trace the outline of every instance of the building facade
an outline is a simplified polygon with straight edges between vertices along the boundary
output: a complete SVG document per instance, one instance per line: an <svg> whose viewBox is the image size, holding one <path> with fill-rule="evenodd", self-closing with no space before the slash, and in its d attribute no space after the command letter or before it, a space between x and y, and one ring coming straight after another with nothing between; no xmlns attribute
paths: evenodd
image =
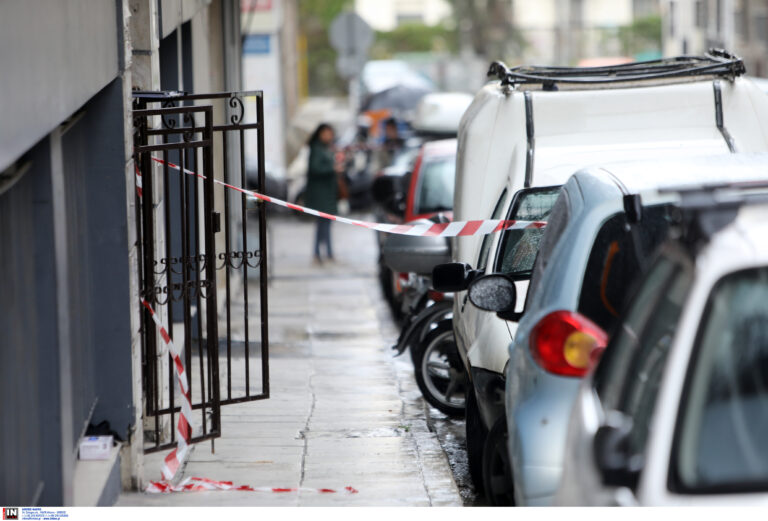
<svg viewBox="0 0 768 521"><path fill-rule="evenodd" d="M296 147L287 142L289 123L297 111L299 102L299 89L298 78L299 66L298 41L298 8L296 0L262 1L244 2L242 15L243 49L243 81L245 90L263 89L265 97L265 123L274 137L266 145L265 158L276 174L283 172L298 153ZM246 161L253 163L253 158L248 156L250 151L255 150L255 145L251 142L246 151Z"/></svg>
<svg viewBox="0 0 768 521"><path fill-rule="evenodd" d="M394 0L390 1L372 0L355 0L354 4L355 10L372 28L378 31L390 31L404 23L421 23L427 25L436 25L444 21L452 15L452 9L450 3L445 0Z"/></svg>
<svg viewBox="0 0 768 521"><path fill-rule="evenodd" d="M658 14L659 9L658 0L514 0L513 5L513 13L514 25L525 42L522 59L518 63L533 63L545 65L577 65L581 59L608 57L619 57L623 55L619 33L620 27L627 26L637 19Z"/></svg>
<svg viewBox="0 0 768 521"><path fill-rule="evenodd" d="M137 268L136 207L131 114L133 91L178 90L202 92L240 88L240 8L236 0L11 0L0 3L0 284L0 412L5 424L0 433L0 503L8 505L83 505L112 504L121 488L141 488L145 479L142 446L144 437ZM89 462L78 460L78 442L90 425L111 430L121 441L107 461Z"/></svg>
<svg viewBox="0 0 768 521"><path fill-rule="evenodd" d="M663 46L665 55L688 54L701 54L711 48L723 48L739 55L744 59L748 74L760 77L768 76L768 3L762 0L664 0L662 4L663 30Z"/></svg>

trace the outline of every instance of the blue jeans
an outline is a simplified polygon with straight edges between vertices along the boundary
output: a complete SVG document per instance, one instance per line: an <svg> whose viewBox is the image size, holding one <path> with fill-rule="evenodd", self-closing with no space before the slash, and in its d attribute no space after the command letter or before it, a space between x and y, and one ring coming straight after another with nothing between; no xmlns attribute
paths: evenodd
<svg viewBox="0 0 768 521"><path fill-rule="evenodd" d="M325 243L328 258L333 258L333 253L331 243L331 236L330 231L331 221L326 219L318 219L317 223L315 239L315 257L320 258L320 248L321 244Z"/></svg>

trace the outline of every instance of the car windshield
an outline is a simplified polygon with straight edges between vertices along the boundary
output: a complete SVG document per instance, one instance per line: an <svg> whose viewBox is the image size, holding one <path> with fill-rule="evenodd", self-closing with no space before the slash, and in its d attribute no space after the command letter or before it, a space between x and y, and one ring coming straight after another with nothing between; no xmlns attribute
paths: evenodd
<svg viewBox="0 0 768 521"><path fill-rule="evenodd" d="M768 444L765 437L768 432L768 267L732 273L716 284L709 297L695 345L680 414L679 437L675 443L673 467L676 480L684 490L733 491L768 490Z"/></svg>
<svg viewBox="0 0 768 521"><path fill-rule="evenodd" d="M419 151L419 147L413 147L409 148L404 148L397 152L396 153L390 166L398 169L407 170L411 169Z"/></svg>
<svg viewBox="0 0 768 521"><path fill-rule="evenodd" d="M544 232L544 228L530 228L526 229L505 231L501 241L501 254L497 263L496 272L515 275L519 277L530 277L533 266ZM509 219L525 221L547 221L559 194L559 187L545 187L520 193L513 204L512 210L509 215Z"/></svg>
<svg viewBox="0 0 768 521"><path fill-rule="evenodd" d="M456 163L455 156L446 156L425 161L421 168L419 176L419 187L414 202L414 214L425 214L451 210L453 206L454 184Z"/></svg>

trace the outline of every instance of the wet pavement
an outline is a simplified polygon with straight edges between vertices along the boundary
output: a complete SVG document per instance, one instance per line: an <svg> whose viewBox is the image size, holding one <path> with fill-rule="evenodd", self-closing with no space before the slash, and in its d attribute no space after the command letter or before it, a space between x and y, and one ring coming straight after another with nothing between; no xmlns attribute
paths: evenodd
<svg viewBox="0 0 768 521"><path fill-rule="evenodd" d="M269 290L271 399L222 407L222 437L215 442L215 454L207 443L196 445L183 472L183 477L196 476L258 487L303 488L307 491L285 493L220 491L152 495L140 493L122 494L117 505L176 505L303 506L344 505L367 506L459 506L476 502L467 471L463 422L451 419L425 404L415 382L409 355L393 358L391 347L399 334L379 290L376 275L377 247L372 231L335 223L332 230L336 261L319 266L312 263L313 221L278 216L270 221L270 286ZM147 480L158 477L162 454L147 455L145 464ZM312 489L343 489L351 485L358 493L316 493Z"/></svg>

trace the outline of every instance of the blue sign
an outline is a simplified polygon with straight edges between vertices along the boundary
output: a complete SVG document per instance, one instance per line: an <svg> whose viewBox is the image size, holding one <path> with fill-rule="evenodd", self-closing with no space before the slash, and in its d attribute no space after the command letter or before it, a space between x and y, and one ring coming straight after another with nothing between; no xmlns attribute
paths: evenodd
<svg viewBox="0 0 768 521"><path fill-rule="evenodd" d="M250 34L245 37L243 45L243 53L248 54L270 54L270 40L271 36L268 34Z"/></svg>

